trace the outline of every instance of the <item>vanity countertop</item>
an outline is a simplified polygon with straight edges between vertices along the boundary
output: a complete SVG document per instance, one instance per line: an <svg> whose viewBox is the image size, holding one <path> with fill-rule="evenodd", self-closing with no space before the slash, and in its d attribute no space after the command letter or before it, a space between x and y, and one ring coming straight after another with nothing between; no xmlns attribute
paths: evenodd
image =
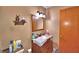
<svg viewBox="0 0 79 59"><path fill-rule="evenodd" d="M24 49L22 46L22 48L16 49L17 50L11 53L20 53L25 50ZM8 48L4 50L3 49L3 53L9 53L9 48Z"/></svg>
<svg viewBox="0 0 79 59"><path fill-rule="evenodd" d="M35 39L33 39L33 43L34 43L41 47L47 40L53 37L53 35L43 35Z"/></svg>

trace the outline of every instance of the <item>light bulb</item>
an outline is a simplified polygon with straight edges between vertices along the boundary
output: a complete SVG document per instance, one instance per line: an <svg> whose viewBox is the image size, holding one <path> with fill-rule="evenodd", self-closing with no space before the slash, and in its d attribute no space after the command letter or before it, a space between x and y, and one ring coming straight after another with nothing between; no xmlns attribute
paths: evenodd
<svg viewBox="0 0 79 59"><path fill-rule="evenodd" d="M35 16L38 17L39 17L39 13L36 13Z"/></svg>
<svg viewBox="0 0 79 59"><path fill-rule="evenodd" d="M42 17L45 18L47 16L43 15Z"/></svg>
<svg viewBox="0 0 79 59"><path fill-rule="evenodd" d="M40 14L39 17L43 17L43 14Z"/></svg>

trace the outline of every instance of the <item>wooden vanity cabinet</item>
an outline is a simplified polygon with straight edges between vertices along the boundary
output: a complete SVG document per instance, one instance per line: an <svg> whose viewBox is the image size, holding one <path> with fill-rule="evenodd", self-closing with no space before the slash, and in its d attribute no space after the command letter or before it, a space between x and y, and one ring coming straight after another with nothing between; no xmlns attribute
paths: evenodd
<svg viewBox="0 0 79 59"><path fill-rule="evenodd" d="M41 47L34 43L33 42L32 40L32 52L35 53L52 53L53 51L53 44L52 40L48 39L44 44L42 47L41 45Z"/></svg>

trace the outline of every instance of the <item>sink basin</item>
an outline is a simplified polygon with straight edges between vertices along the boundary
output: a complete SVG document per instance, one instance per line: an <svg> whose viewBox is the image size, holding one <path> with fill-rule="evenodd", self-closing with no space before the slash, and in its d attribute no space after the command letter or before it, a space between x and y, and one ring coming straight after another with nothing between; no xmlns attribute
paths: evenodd
<svg viewBox="0 0 79 59"><path fill-rule="evenodd" d="M33 40L33 42L40 46L41 46L47 41L46 37L47 38L46 36L43 36L39 37Z"/></svg>

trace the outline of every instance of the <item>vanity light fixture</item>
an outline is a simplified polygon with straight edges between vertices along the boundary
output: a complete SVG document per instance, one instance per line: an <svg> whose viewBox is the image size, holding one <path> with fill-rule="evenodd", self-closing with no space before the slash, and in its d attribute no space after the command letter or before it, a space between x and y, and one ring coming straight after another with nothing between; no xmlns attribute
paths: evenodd
<svg viewBox="0 0 79 59"><path fill-rule="evenodd" d="M45 13L38 11L33 15L34 17L33 18L37 19L42 18L46 18Z"/></svg>

